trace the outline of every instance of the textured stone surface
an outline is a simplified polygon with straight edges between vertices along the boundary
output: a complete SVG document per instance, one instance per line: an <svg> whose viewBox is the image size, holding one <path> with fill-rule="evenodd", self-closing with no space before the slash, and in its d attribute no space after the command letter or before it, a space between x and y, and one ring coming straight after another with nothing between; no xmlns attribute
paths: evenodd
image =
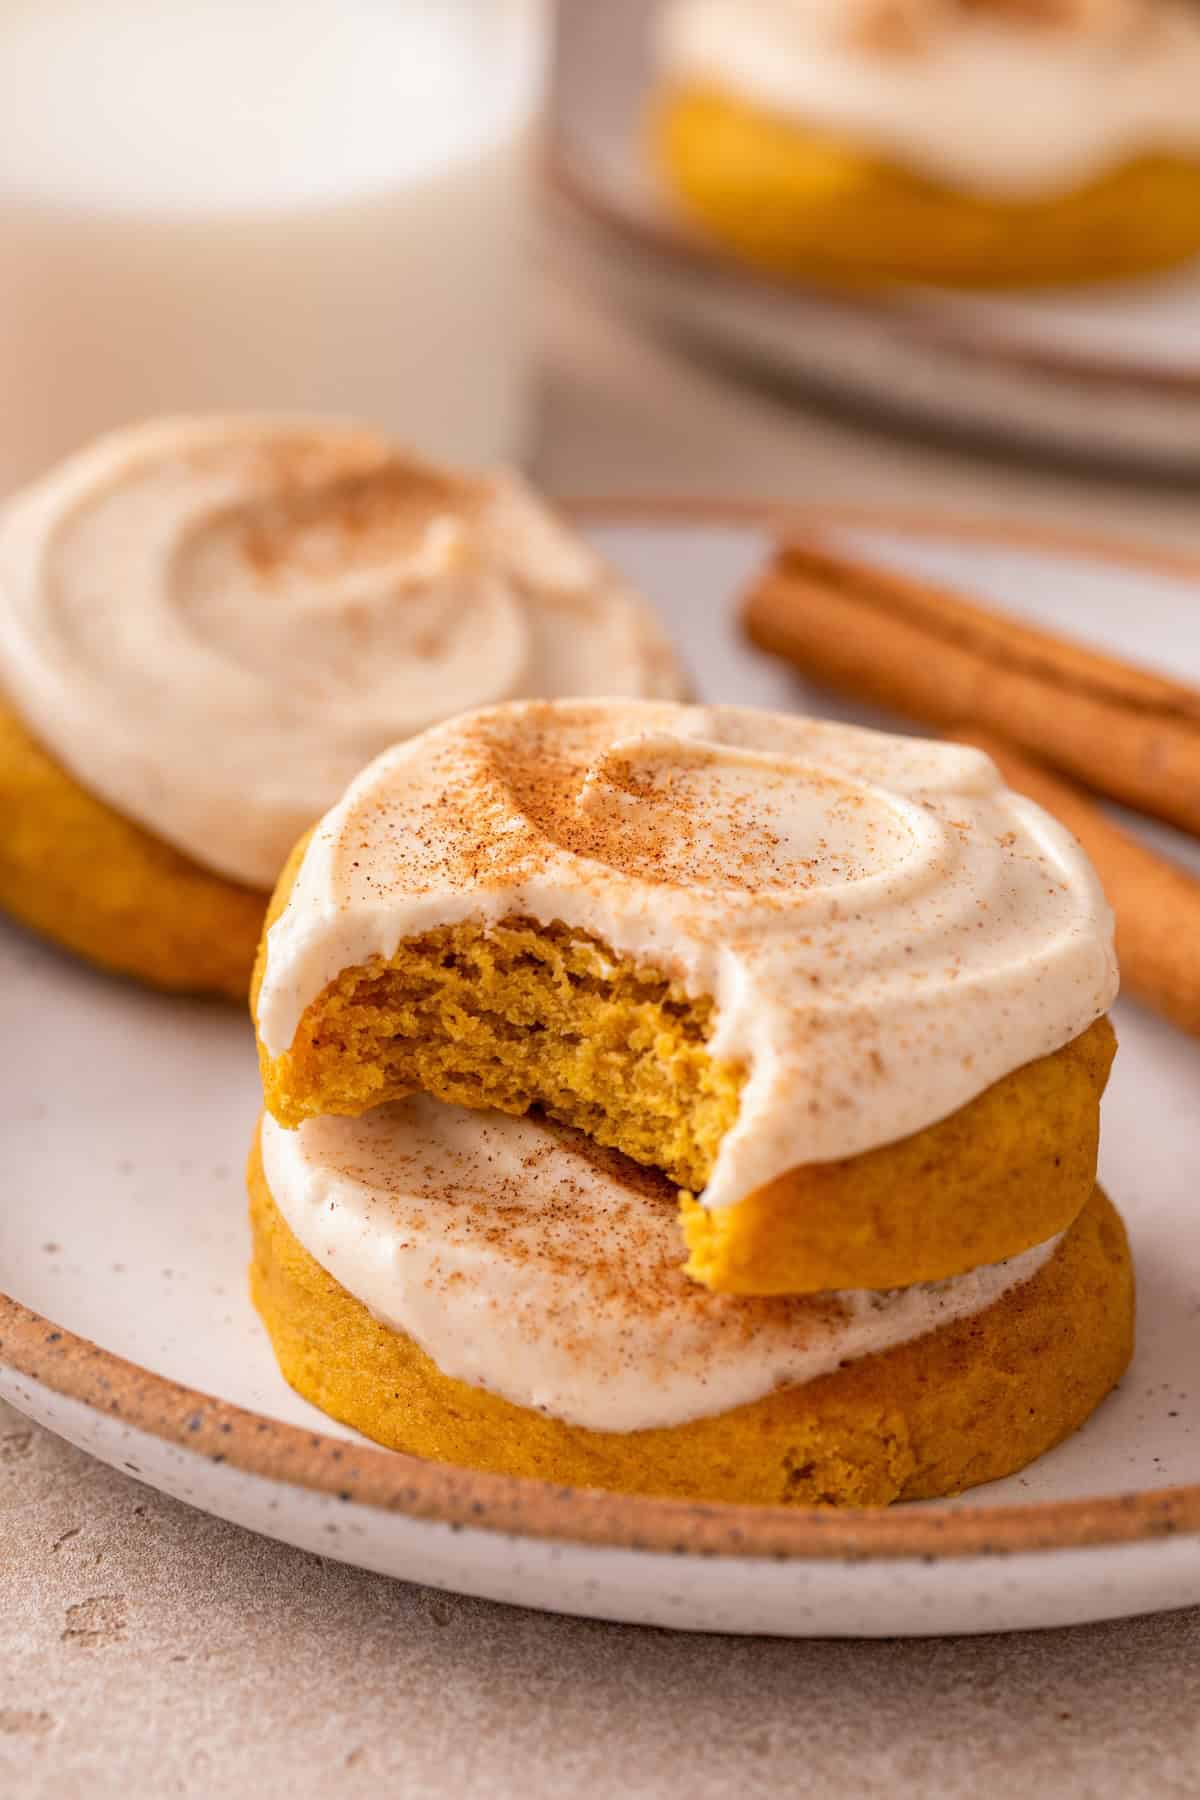
<svg viewBox="0 0 1200 1800"><path fill-rule="evenodd" d="M923 1642L801 1643L685 1636L549 1617L397 1584L253 1537L168 1500L105 1468L0 1407L0 1792L27 1800L250 1793L301 1800L316 1795L494 1796L725 1795L903 1796L1158 1797L1200 1796L1200 1610L1065 1632Z"/></svg>

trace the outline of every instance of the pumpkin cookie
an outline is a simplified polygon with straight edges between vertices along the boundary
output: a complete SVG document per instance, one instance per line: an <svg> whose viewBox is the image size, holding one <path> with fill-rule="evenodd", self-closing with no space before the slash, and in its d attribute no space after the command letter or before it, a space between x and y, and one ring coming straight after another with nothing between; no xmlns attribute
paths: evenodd
<svg viewBox="0 0 1200 1800"><path fill-rule="evenodd" d="M872 1505L947 1494L1016 1471L1077 1428L1119 1379L1131 1353L1134 1289L1121 1220L1098 1188L1066 1235L1000 1266L901 1292L756 1299L712 1295L679 1270L672 1190L662 1179L560 1127L413 1099L381 1107L359 1119L321 1118L288 1133L267 1117L250 1161L254 1297L288 1382L320 1408L394 1449L483 1470L630 1492L724 1501Z"/></svg>
<svg viewBox="0 0 1200 1800"><path fill-rule="evenodd" d="M332 804L361 765L388 745L470 705L515 696L584 691L670 697L682 691L678 667L646 607L515 475L470 478L427 467L372 434L336 424L249 416L157 421L100 441L6 503L0 523L0 906L86 959L165 988L245 995L269 894L296 836Z"/></svg>
<svg viewBox="0 0 1200 1800"><path fill-rule="evenodd" d="M735 709L608 701L515 704L467 716L396 748L368 768L293 859L277 891L253 996L268 1111L288 1129L327 1113L353 1117L413 1092L521 1116L533 1106L668 1177L682 1191L690 1274L720 1293L772 1294L897 1287L946 1278L1023 1253L1066 1229L1087 1203L1095 1181L1099 1104L1115 1043L1104 1014L1117 989L1110 913L1080 847L1040 809L1006 790L992 762L974 749Z"/></svg>
<svg viewBox="0 0 1200 1800"><path fill-rule="evenodd" d="M652 116L652 151L673 193L701 227L736 256L769 271L847 283L908 282L1010 286L1084 282L1166 268L1200 251L1200 16L1182 0L844 0L816 6L793 0L673 0L662 17L659 42L660 89Z"/></svg>

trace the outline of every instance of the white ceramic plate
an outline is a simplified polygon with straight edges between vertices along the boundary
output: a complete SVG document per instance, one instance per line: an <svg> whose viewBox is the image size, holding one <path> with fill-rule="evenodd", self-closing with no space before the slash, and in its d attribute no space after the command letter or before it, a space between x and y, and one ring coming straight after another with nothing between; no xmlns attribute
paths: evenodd
<svg viewBox="0 0 1200 1800"><path fill-rule="evenodd" d="M996 295L906 289L877 300L841 298L755 275L729 260L686 226L654 178L643 153L643 112L651 76L648 38L653 9L642 0L607 0L603 7L576 0L562 8L550 148L551 177L561 198L569 252L593 281L687 334L815 389L937 426L1098 459L1189 469L1200 465L1200 263L1165 277L1072 290Z"/></svg>
<svg viewBox="0 0 1200 1800"><path fill-rule="evenodd" d="M1106 1105L1102 1172L1130 1225L1140 1277L1141 1327L1132 1373L1081 1434L1022 1475L951 1503L860 1513L708 1507L589 1494L448 1470L376 1449L318 1414L283 1385L246 1296L242 1166L259 1097L248 1021L222 1006L168 1000L98 975L0 926L0 1040L4 1199L0 1223L0 1396L111 1463L199 1506L282 1539L378 1570L475 1594L607 1618L739 1632L865 1635L976 1631L1065 1623L1200 1602L1200 1236L1195 1209L1200 1113L1200 1047L1130 1004L1118 1008L1122 1049ZM1024 538L878 519L825 526L837 540L915 571L935 574L1200 681L1198 572ZM749 508L669 509L585 509L593 537L650 594L687 654L699 689L708 698L830 712L833 704L739 642L731 610L736 593L770 548L769 519Z"/></svg>

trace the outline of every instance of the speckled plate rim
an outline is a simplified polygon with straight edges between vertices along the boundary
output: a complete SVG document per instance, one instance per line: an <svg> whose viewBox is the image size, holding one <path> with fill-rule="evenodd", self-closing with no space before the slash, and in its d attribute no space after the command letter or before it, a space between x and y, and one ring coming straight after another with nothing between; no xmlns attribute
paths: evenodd
<svg viewBox="0 0 1200 1800"><path fill-rule="evenodd" d="M606 1548L716 1557L841 1561L963 1558L1149 1543L1200 1532L1200 1484L1123 1492L1077 1500L999 1506L967 1504L950 1509L841 1510L691 1503L624 1495L479 1473L296 1427L175 1382L107 1351L0 1293L0 1363L52 1391L216 1464L358 1505L461 1528ZM1002 520L964 518L869 506L825 506L690 496L605 496L563 502L575 517L596 522L756 526L774 534L852 525L914 536L1013 544L1190 577L1200 583L1200 558L1083 533Z"/></svg>

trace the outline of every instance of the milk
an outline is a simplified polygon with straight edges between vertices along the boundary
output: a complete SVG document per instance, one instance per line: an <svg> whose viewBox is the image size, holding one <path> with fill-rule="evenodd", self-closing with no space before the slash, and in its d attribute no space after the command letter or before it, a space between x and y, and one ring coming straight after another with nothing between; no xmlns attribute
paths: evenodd
<svg viewBox="0 0 1200 1800"><path fill-rule="evenodd" d="M531 125L538 98L542 23L538 0L0 0L0 493L98 432L155 411L259 408L333 412L376 422L431 456L478 465L520 453L525 438L528 370L525 300Z"/></svg>

